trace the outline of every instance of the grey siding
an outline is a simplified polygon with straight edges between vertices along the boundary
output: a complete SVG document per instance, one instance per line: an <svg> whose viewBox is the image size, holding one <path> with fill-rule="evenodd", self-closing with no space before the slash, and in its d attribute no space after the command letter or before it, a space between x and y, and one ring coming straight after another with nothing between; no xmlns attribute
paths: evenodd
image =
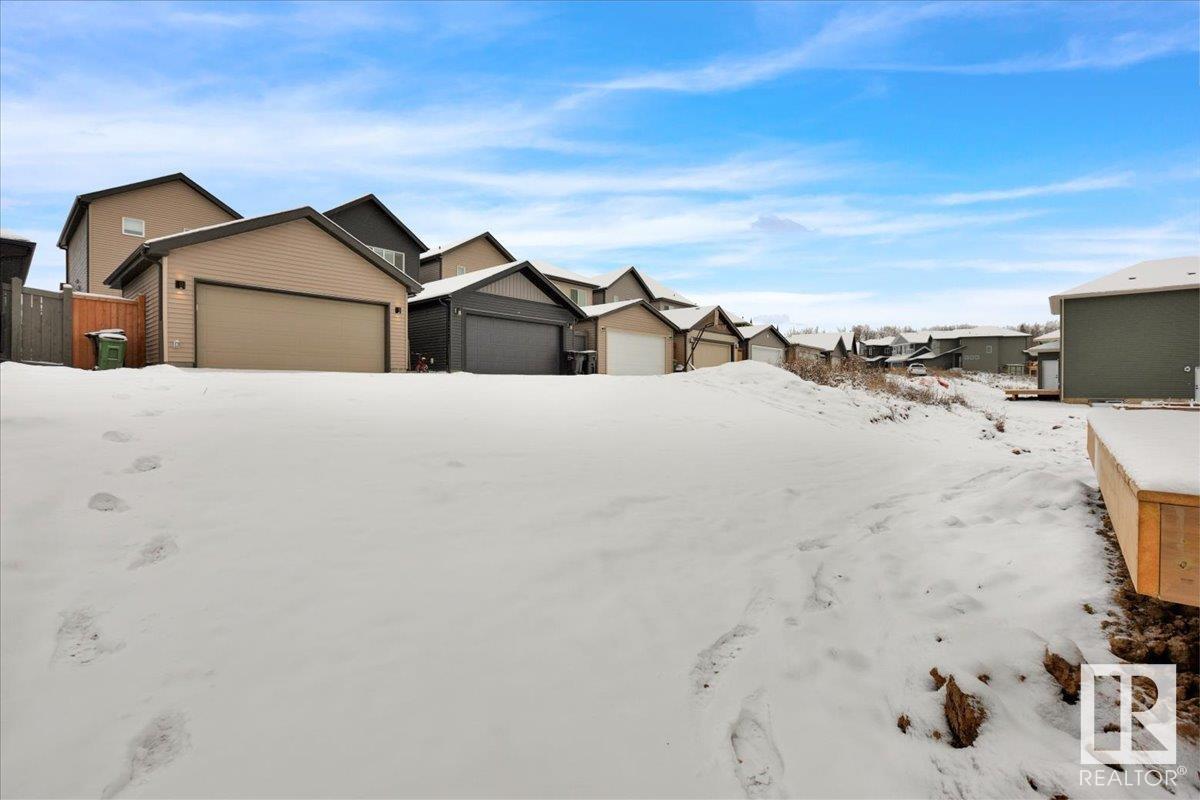
<svg viewBox="0 0 1200 800"><path fill-rule="evenodd" d="M445 305L438 303L430 303L419 307L410 308L409 325L409 342L414 366L417 355L421 354L433 359L432 369L436 371L447 371L449 367L447 358L448 332L448 310Z"/></svg>
<svg viewBox="0 0 1200 800"><path fill-rule="evenodd" d="M420 264L416 277L418 281L423 284L432 282L441 279L441 274L442 264L440 258L435 258Z"/></svg>
<svg viewBox="0 0 1200 800"><path fill-rule="evenodd" d="M1200 365L1200 290L1175 291L1088 298L1064 298L1062 309L1061 375L1063 399L1191 399L1194 395L1194 374L1184 368Z"/></svg>
<svg viewBox="0 0 1200 800"><path fill-rule="evenodd" d="M367 245L394 250L404 254L404 265L397 264L405 272L419 281L418 270L421 248L412 238L400 228L373 202L363 202L330 216L333 221Z"/></svg>
<svg viewBox="0 0 1200 800"><path fill-rule="evenodd" d="M1030 342L1029 338L1009 337L1001 337L999 341L999 365L1002 370L1009 364L1024 365L1029 359L1024 350L1029 347Z"/></svg>
<svg viewBox="0 0 1200 800"><path fill-rule="evenodd" d="M89 264L88 213L86 209L82 218L67 245L66 256L66 282L71 284L76 291L89 291Z"/></svg>

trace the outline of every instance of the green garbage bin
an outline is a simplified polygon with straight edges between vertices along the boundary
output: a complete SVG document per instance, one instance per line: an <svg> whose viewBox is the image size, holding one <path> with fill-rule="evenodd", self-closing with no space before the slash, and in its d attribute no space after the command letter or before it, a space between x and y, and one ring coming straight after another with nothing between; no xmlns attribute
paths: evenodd
<svg viewBox="0 0 1200 800"><path fill-rule="evenodd" d="M96 370L102 370L124 367L127 339L122 330L106 330L85 334L93 341L95 352Z"/></svg>

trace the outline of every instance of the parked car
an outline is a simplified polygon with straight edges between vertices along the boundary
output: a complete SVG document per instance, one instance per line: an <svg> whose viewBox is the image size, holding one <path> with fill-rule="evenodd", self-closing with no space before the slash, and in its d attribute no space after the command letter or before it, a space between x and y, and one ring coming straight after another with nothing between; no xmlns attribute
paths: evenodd
<svg viewBox="0 0 1200 800"><path fill-rule="evenodd" d="M907 369L907 374L910 376L925 376L929 374L924 364L910 364Z"/></svg>

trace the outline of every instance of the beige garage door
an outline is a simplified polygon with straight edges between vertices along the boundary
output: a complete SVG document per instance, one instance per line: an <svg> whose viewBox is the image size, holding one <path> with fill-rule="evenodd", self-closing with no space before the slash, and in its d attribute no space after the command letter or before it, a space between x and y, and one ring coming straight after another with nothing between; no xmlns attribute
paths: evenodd
<svg viewBox="0 0 1200 800"><path fill-rule="evenodd" d="M360 372L383 372L385 367L385 324L387 307L383 305L308 297L277 292L197 284L197 367L278 370L314 370Z"/></svg>
<svg viewBox="0 0 1200 800"><path fill-rule="evenodd" d="M723 343L700 341L694 351L692 361L694 369L716 366L733 361L732 345Z"/></svg>

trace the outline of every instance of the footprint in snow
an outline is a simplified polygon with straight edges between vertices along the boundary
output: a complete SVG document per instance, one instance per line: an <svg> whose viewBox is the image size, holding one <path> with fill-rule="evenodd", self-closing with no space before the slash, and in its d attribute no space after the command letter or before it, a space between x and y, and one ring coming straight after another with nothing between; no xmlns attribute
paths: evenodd
<svg viewBox="0 0 1200 800"><path fill-rule="evenodd" d="M142 782L153 772L169 764L181 755L190 745L190 736L187 729L185 714L178 711L168 711L158 715L130 742L128 759L120 775L104 788L101 798L112 798L130 786Z"/></svg>
<svg viewBox="0 0 1200 800"><path fill-rule="evenodd" d="M757 628L744 624L739 624L721 636L711 645L699 653L692 671L693 693L702 697L709 695L715 686L719 675L728 669L739 656L750 638L757 633Z"/></svg>
<svg viewBox="0 0 1200 800"><path fill-rule="evenodd" d="M88 608L80 608L62 614L62 621L56 635L56 645L53 658L80 664L87 664L103 656L118 650L124 646L122 642L109 641L98 628L95 612Z"/></svg>
<svg viewBox="0 0 1200 800"><path fill-rule="evenodd" d="M132 434L123 431L111 430L106 432L102 435L102 439L113 442L123 443L131 441L133 438Z"/></svg>
<svg viewBox="0 0 1200 800"><path fill-rule="evenodd" d="M838 600L837 595L824 577L824 564L820 564L814 572L812 576L813 589L806 600L806 608L810 611L823 611L833 606Z"/></svg>
<svg viewBox="0 0 1200 800"><path fill-rule="evenodd" d="M89 499L88 506L91 509L103 512L125 512L129 507L124 501L112 494L105 492L100 492L95 494Z"/></svg>
<svg viewBox="0 0 1200 800"><path fill-rule="evenodd" d="M164 412L160 409L144 409L136 412L135 416L140 417L156 417L162 415Z"/></svg>
<svg viewBox="0 0 1200 800"><path fill-rule="evenodd" d="M143 546L137 559L129 565L129 569L135 569L160 562L178 552L179 548L175 541L171 536L163 534L152 538Z"/></svg>
<svg viewBox="0 0 1200 800"><path fill-rule="evenodd" d="M135 472L147 472L159 469L162 464L161 457L153 454L148 456L141 456L135 459L128 471Z"/></svg>
<svg viewBox="0 0 1200 800"><path fill-rule="evenodd" d="M773 739L765 707L754 697L749 700L742 710L732 729L730 740L734 758L734 772L747 797L756 800L760 798L781 798L787 795L782 783L784 768L782 758Z"/></svg>
<svg viewBox="0 0 1200 800"><path fill-rule="evenodd" d="M457 460L452 459L445 462L444 466L452 468L465 468L466 465L462 462Z"/></svg>

